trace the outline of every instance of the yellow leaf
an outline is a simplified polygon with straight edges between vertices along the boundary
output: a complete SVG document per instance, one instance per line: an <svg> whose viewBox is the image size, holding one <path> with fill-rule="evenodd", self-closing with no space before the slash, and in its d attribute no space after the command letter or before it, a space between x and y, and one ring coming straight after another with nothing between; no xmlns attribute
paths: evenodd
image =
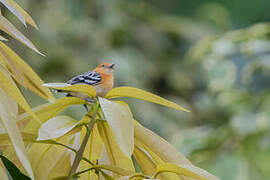
<svg viewBox="0 0 270 180"><path fill-rule="evenodd" d="M42 125L39 130L38 141L52 139L60 137L64 135L68 132L72 130L79 122L68 116L67 116L61 115L63 116L58 116L54 117L47 121L43 124Z"/></svg>
<svg viewBox="0 0 270 180"><path fill-rule="evenodd" d="M17 28L13 25L4 17L0 15L0 29L11 36L24 44L39 54L43 56L45 55L38 51L38 50L32 43L31 41L24 36L21 32L17 30Z"/></svg>
<svg viewBox="0 0 270 180"><path fill-rule="evenodd" d="M10 97L26 111L30 114L40 123L40 122L36 115L35 115L30 107L23 96L20 91L14 83L9 75L6 73L0 68L0 88L2 88Z"/></svg>
<svg viewBox="0 0 270 180"><path fill-rule="evenodd" d="M151 176L153 175L155 171L156 165L152 158L149 156L147 152L144 152L146 151L142 149L137 146L135 146L134 153L134 157L140 168L142 170L144 174Z"/></svg>
<svg viewBox="0 0 270 180"><path fill-rule="evenodd" d="M95 88L93 86L89 85L82 84L72 85L64 83L45 83L47 84L43 84L43 86L59 90L67 91L78 92L83 93L91 97L97 96L96 95Z"/></svg>
<svg viewBox="0 0 270 180"><path fill-rule="evenodd" d="M191 171L190 170L177 165L169 163L163 163L165 164L161 164L157 166L156 173L167 172L175 173L181 175L189 177L195 178L199 180L207 180L207 178L205 178Z"/></svg>
<svg viewBox="0 0 270 180"><path fill-rule="evenodd" d="M122 167L130 171L134 171L134 167L131 158L128 158L121 150L116 142L116 141L114 138L114 136L111 130L106 122L98 122L98 130L101 137L105 146L107 154L109 158L110 164L118 167Z"/></svg>
<svg viewBox="0 0 270 180"><path fill-rule="evenodd" d="M0 163L0 176L2 179L3 180L9 180L7 176L6 170L3 169L3 166L1 161Z"/></svg>
<svg viewBox="0 0 270 180"><path fill-rule="evenodd" d="M35 22L29 14L22 8L13 0L9 0L10 5L12 5L15 9L16 7L16 10L20 12L23 16L26 22L33 26L34 28L38 29L38 28Z"/></svg>
<svg viewBox="0 0 270 180"><path fill-rule="evenodd" d="M131 157L132 154L134 149L134 132L133 117L131 112L127 104L123 105L119 103L113 102L109 100L103 98L99 98L100 105L104 115L113 133L118 144L121 149L125 154L127 157ZM120 102L123 103L125 102Z"/></svg>
<svg viewBox="0 0 270 180"><path fill-rule="evenodd" d="M18 8L15 8L10 2L13 0L0 0L0 2L14 14L26 27L26 23L24 17L21 13L21 12L16 9Z"/></svg>
<svg viewBox="0 0 270 180"><path fill-rule="evenodd" d="M9 70L10 71L17 82L22 85L26 88L31 90L35 93L41 97L50 101L52 101L55 99L54 97L48 88L42 86L43 82L40 77L36 74L28 64L24 62L24 60L19 56L11 49L7 46L4 43L0 42L0 52L1 60L5 62L5 65Z"/></svg>
<svg viewBox="0 0 270 180"><path fill-rule="evenodd" d="M0 120L5 128L8 134L14 148L20 161L26 170L29 176L34 180L34 177L32 169L29 161L27 155L24 144L23 139L17 126L16 122L17 110L16 112L17 105L0 87Z"/></svg>
<svg viewBox="0 0 270 180"><path fill-rule="evenodd" d="M178 164L191 164L191 162L186 158L176 149L170 144L162 138L153 132L146 128L142 126L136 121L134 121L135 123L135 129L134 133L135 135L135 139L136 139L141 142L148 147L151 147L151 150L160 157L163 161Z"/></svg>
<svg viewBox="0 0 270 180"><path fill-rule="evenodd" d="M126 176L131 175L135 173L134 171L130 171L116 166L103 164L104 165L96 165L96 169L97 168L108 170L114 173L122 176Z"/></svg>
<svg viewBox="0 0 270 180"><path fill-rule="evenodd" d="M40 119L41 123L37 123L33 121L32 120L31 122L32 118L28 113L25 113L19 116L17 122L20 123L26 122L30 121L26 126L23 131L26 132L30 133L34 133L34 134L38 132L38 130L42 124L51 118L55 116L69 106L73 104L83 104L86 102L83 100L78 98L72 97L65 97L63 98L57 99L55 102L51 103L44 104L40 106L33 108L33 110L38 117Z"/></svg>
<svg viewBox="0 0 270 180"><path fill-rule="evenodd" d="M35 141L37 137L37 135L35 134L27 133L23 133L22 131L21 135L23 139L24 142L35 142ZM0 136L0 147L6 145L10 145L11 143L10 139L7 133L1 133Z"/></svg>
<svg viewBox="0 0 270 180"><path fill-rule="evenodd" d="M151 102L162 105L176 109L188 112L190 111L180 106L173 102L167 100L163 98L148 92L137 88L131 87L118 87L113 89L106 95L106 98L112 98L125 97L129 97L143 100Z"/></svg>

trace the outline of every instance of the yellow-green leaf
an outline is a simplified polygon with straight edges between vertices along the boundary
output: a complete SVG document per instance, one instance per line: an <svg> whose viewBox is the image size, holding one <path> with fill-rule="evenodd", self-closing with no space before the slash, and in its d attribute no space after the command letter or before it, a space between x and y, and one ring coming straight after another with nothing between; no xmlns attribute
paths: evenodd
<svg viewBox="0 0 270 180"><path fill-rule="evenodd" d="M151 147L151 150L160 157L163 161L178 164L187 164L191 165L191 162L186 158L175 148L170 144L162 138L153 132L146 128L140 125L138 122L134 121L135 123L135 132L134 130L135 137L138 141L142 143L148 147Z"/></svg>
<svg viewBox="0 0 270 180"><path fill-rule="evenodd" d="M40 122L36 115L35 115L30 107L23 96L20 91L12 80L10 76L6 73L5 72L0 65L0 88L2 88L10 97L26 111L30 114L39 122Z"/></svg>
<svg viewBox="0 0 270 180"><path fill-rule="evenodd" d="M16 9L18 8L15 8L10 2L13 0L0 0L0 2L14 14L26 27L26 23L24 17L21 13L21 12Z"/></svg>
<svg viewBox="0 0 270 180"><path fill-rule="evenodd" d="M20 161L26 170L29 176L34 180L34 177L32 169L29 161L28 158L22 137L16 123L17 109L17 105L15 101L13 101L0 87L0 120L8 134L11 141L18 157Z"/></svg>
<svg viewBox="0 0 270 180"><path fill-rule="evenodd" d="M36 134L26 133L22 132L21 135L22 137L24 142L35 142L35 141L37 137L37 135ZM1 133L0 136L0 147L6 145L10 145L11 143L11 141L7 133Z"/></svg>
<svg viewBox="0 0 270 180"><path fill-rule="evenodd" d="M16 7L16 10L20 12L24 18L26 22L33 26L34 28L38 29L38 27L35 22L29 14L22 8L13 0L9 0L10 5L12 5L15 9Z"/></svg>
<svg viewBox="0 0 270 180"><path fill-rule="evenodd" d="M71 97L65 97L63 98L57 99L56 101L52 103L48 103L37 107L33 109L33 110L38 117L40 119L41 123L36 123L35 121L31 121L32 120L31 115L30 117L28 113L25 113L21 115L18 117L18 121L19 123L21 122L22 123L30 121L23 130L24 132L33 133L37 133L39 128L40 128L41 124L45 122L51 118L55 116L69 106L73 104L84 104L85 102L86 101L79 98Z"/></svg>
<svg viewBox="0 0 270 180"><path fill-rule="evenodd" d="M103 164L104 165L96 165L96 169L97 168L108 170L114 173L122 176L126 176L131 175L135 173L134 171L130 171L116 166Z"/></svg>
<svg viewBox="0 0 270 180"><path fill-rule="evenodd" d="M96 95L95 88L93 86L89 85L82 84L72 85L64 83L45 83L47 84L43 84L43 86L59 90L67 91L78 92L83 93L91 97L97 96Z"/></svg>
<svg viewBox="0 0 270 180"><path fill-rule="evenodd" d="M43 140L45 140L57 138L62 136L74 128L79 122L68 116L61 115L63 116L57 116L47 121L43 124L42 125L39 130L38 141Z"/></svg>
<svg viewBox="0 0 270 180"><path fill-rule="evenodd" d="M134 149L134 132L133 117L131 112L127 104L123 105L119 103L113 102L109 100L103 98L99 98L100 105L106 119L113 132L113 133L118 144L121 149L126 155L127 157L131 157L132 154ZM120 102L123 103L125 102Z"/></svg>
<svg viewBox="0 0 270 180"><path fill-rule="evenodd" d="M188 112L190 111L186 109L173 102L167 100L163 98L151 93L137 88L131 87L119 87L112 89L106 96L106 98L112 98L125 97L129 97L143 100L151 102L162 105L176 109Z"/></svg>
<svg viewBox="0 0 270 180"><path fill-rule="evenodd" d="M163 163L165 164L161 164L157 166L156 173L158 174L162 172L169 172L174 173L185 176L194 178L200 180L207 180L207 178L200 176L200 175L193 172L186 168L184 168L175 164L167 163Z"/></svg>
<svg viewBox="0 0 270 180"><path fill-rule="evenodd" d="M38 50L29 39L28 39L19 31L18 31L16 27L12 24L4 17L0 15L0 29L11 36L24 44L39 54L43 56L45 55L38 51Z"/></svg>
<svg viewBox="0 0 270 180"><path fill-rule="evenodd" d="M106 149L106 154L108 157L111 165L112 165L125 168L125 169L130 171L134 171L134 167L131 158L128 157L122 152L117 143L112 132L112 131L106 122L98 122L98 130Z"/></svg>
<svg viewBox="0 0 270 180"><path fill-rule="evenodd" d="M0 40L3 41L9 41L7 39L2 36L0 36Z"/></svg>
<svg viewBox="0 0 270 180"><path fill-rule="evenodd" d="M11 49L7 46L4 43L0 42L0 53L1 59L12 75L17 82L22 85L26 88L33 91L35 93L41 97L49 101L53 101L55 99L54 97L48 88L42 86L43 82L42 80L24 60L19 56Z"/></svg>

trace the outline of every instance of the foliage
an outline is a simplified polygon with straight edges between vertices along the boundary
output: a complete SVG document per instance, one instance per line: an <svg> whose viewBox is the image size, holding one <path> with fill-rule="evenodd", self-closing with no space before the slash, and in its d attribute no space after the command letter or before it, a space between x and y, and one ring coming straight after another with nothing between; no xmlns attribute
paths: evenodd
<svg viewBox="0 0 270 180"><path fill-rule="evenodd" d="M44 84L37 74L13 51L1 42L1 82L0 86L1 146L4 154L14 162L22 171L26 171L30 178L22 174L11 161L1 155L2 162L9 173L7 175L1 165L1 177L5 179L9 176L13 178L38 179L69 179L73 178L86 179L120 179L150 179L154 178L169 179L188 179L213 180L218 178L193 165L169 144L158 136L141 126L133 117L128 105L122 101L115 101L111 99L125 96L145 100L180 110L188 111L179 105L140 89L128 87L119 87L110 91L106 98L97 98L93 87L84 85ZM20 41L38 53L42 55L28 39L21 33L7 20L1 15L0 20L1 29L14 38ZM88 104L91 108L79 122L68 116L55 116L67 107L74 104ZM68 97L55 100L47 87L58 89L85 93L95 99L97 103L90 103L81 99ZM20 90L21 85L51 102L31 109ZM31 17L14 2L2 0L1 2L26 26L26 21L37 28ZM135 144L138 150L136 154L137 165L143 169L141 173L135 171L134 163L130 156L134 155ZM160 144L165 149L161 152L152 146L151 143ZM26 111L19 115L19 107ZM144 163L152 163L151 167L146 167ZM86 164L80 163L83 159Z"/></svg>

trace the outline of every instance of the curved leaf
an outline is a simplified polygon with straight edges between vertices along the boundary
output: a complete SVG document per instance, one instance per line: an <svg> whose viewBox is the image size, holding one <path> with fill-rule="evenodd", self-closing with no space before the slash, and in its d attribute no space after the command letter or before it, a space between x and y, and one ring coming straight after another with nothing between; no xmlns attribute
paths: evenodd
<svg viewBox="0 0 270 180"><path fill-rule="evenodd" d="M43 86L51 88L58 90L68 91L77 92L83 93L91 97L92 97L96 96L96 92L94 87L90 85L81 84L73 85L68 84L64 83L45 83L47 84L43 84Z"/></svg>
<svg viewBox="0 0 270 180"><path fill-rule="evenodd" d="M30 114L39 122L40 122L36 115L35 115L30 107L23 96L20 91L12 80L7 73L5 73L3 69L0 66L0 88L2 88L15 102L21 106L24 110Z"/></svg>
<svg viewBox="0 0 270 180"><path fill-rule="evenodd" d="M115 136L115 138L118 144L121 149L126 155L127 157L131 157L132 154L134 149L134 132L133 117L128 105L124 105L114 102L108 100L103 98L99 98L100 105L105 117Z"/></svg>
<svg viewBox="0 0 270 180"><path fill-rule="evenodd" d="M14 14L26 27L26 23L24 17L21 13L21 12L16 9L18 8L15 8L10 2L13 0L0 0L0 2Z"/></svg>
<svg viewBox="0 0 270 180"><path fill-rule="evenodd" d="M166 106L169 107L179 110L190 112L190 111L180 106L173 102L167 100L163 98L151 93L137 88L131 87L119 87L112 89L106 96L106 98L110 98L125 97L129 97L143 100Z"/></svg>
<svg viewBox="0 0 270 180"><path fill-rule="evenodd" d="M11 49L6 45L4 43L0 42L0 54L2 61L4 61L5 65L9 70L12 75L17 82L22 85L26 88L31 90L38 95L43 98L47 100L52 101L55 99L54 97L48 88L44 87L42 87L43 82L44 83L41 79L33 70L27 63L25 63L23 59L19 56Z"/></svg>
<svg viewBox="0 0 270 180"><path fill-rule="evenodd" d="M121 150L118 145L110 128L106 122L98 122L98 130L106 149L106 154L108 157L111 165L112 165L125 168L127 170L134 171L134 167L131 158L128 158Z"/></svg>
<svg viewBox="0 0 270 180"><path fill-rule="evenodd" d="M9 174L12 178L12 179L16 180L14 179L27 180L31 180L30 177L27 176L22 173L12 162L2 155L0 153L0 157L5 167Z"/></svg>
<svg viewBox="0 0 270 180"><path fill-rule="evenodd" d="M29 176L34 180L34 177L32 169L29 161L28 158L23 140L16 122L17 110L16 112L17 105L0 87L0 120L8 134L11 141L18 157L20 161L26 170Z"/></svg>
<svg viewBox="0 0 270 180"><path fill-rule="evenodd" d="M180 166L174 164L168 163L163 163L165 164L161 164L157 166L156 172L157 174L163 172L168 172L175 173L180 175L184 175L185 176L194 178L200 180L208 180L208 178L203 177L193 172L186 168L184 168Z"/></svg>
<svg viewBox="0 0 270 180"><path fill-rule="evenodd" d="M35 28L38 29L38 27L35 22L29 14L22 8L13 0L9 0L9 4L13 6L15 9L16 7L16 10L20 12L24 18L27 23L31 25Z"/></svg>
<svg viewBox="0 0 270 180"><path fill-rule="evenodd" d="M11 36L12 37L16 39L24 44L39 54L43 56L45 55L40 52L38 50L32 43L31 41L24 36L21 32L17 30L17 28L13 25L4 17L0 15L0 29Z"/></svg>
<svg viewBox="0 0 270 180"><path fill-rule="evenodd" d="M57 138L62 136L74 128L79 122L68 116L57 116L55 117L50 119L43 124L42 125L39 130L38 141L43 140L45 140Z"/></svg>
<svg viewBox="0 0 270 180"><path fill-rule="evenodd" d="M23 131L25 132L32 133L36 133L39 131L38 130L42 124L51 118L55 116L69 106L73 104L84 104L85 102L86 101L79 98L71 97L65 97L63 98L57 99L55 102L42 105L35 108L33 108L33 110L38 117L40 119L41 123L36 123L35 121L31 121L32 119L32 117L27 113L25 113L19 116L17 122L20 123L24 123L30 121L26 126Z"/></svg>

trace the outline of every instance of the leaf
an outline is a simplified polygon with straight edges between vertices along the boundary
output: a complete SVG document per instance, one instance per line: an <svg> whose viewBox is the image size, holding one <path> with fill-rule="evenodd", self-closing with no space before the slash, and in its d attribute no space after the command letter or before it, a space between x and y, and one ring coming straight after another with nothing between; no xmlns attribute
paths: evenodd
<svg viewBox="0 0 270 180"><path fill-rule="evenodd" d="M95 88L93 86L89 85L82 84L72 85L64 83L45 83L47 84L43 84L43 86L59 90L70 91L74 92L78 92L83 93L91 97L97 96L96 95Z"/></svg>
<svg viewBox="0 0 270 180"><path fill-rule="evenodd" d="M53 144L34 143L29 147L28 152L29 158L35 174L36 179L41 180L46 180L55 178L61 176L67 176L69 171L71 167L70 162L70 151L65 148L61 146L57 146ZM70 135L66 133L66 135L56 139L57 142L64 144L69 144L70 138L69 140Z"/></svg>
<svg viewBox="0 0 270 180"><path fill-rule="evenodd" d="M0 90L0 120L8 134L11 141L18 157L20 161L24 167L30 177L34 180L34 177L30 163L27 156L23 140L18 127L17 128L16 119L17 113L16 109L15 111L13 110L17 108L17 104L1 89Z"/></svg>
<svg viewBox="0 0 270 180"><path fill-rule="evenodd" d="M18 8L15 8L10 2L13 0L0 0L0 2L14 14L26 27L26 23L24 17L21 13L21 12L16 9Z"/></svg>
<svg viewBox="0 0 270 180"><path fill-rule="evenodd" d="M22 132L21 135L23 139L24 142L35 142L35 141L37 137L37 135L29 133L26 133ZM7 133L1 133L0 136L0 147L2 146L11 144L10 138L9 137Z"/></svg>
<svg viewBox="0 0 270 180"><path fill-rule="evenodd" d="M177 165L169 163L164 163L166 164L161 164L157 166L156 173L165 172L169 172L174 173L185 176L194 178L200 180L207 180L207 178L205 178L191 171L190 170Z"/></svg>
<svg viewBox="0 0 270 180"><path fill-rule="evenodd" d="M119 87L112 89L106 96L106 98L112 98L125 97L129 97L143 100L166 106L169 107L179 110L190 112L190 111L174 103L163 98L148 92L137 88L131 87Z"/></svg>
<svg viewBox="0 0 270 180"><path fill-rule="evenodd" d="M106 122L99 122L99 121L97 122L98 126L98 130L106 149L106 154L108 157L111 165L117 166L118 167L122 167L130 171L134 171L134 167L131 158L129 158L122 152L117 143L111 130Z"/></svg>
<svg viewBox="0 0 270 180"><path fill-rule="evenodd" d="M4 72L4 71L0 66L0 88L1 88L17 103L26 111L30 114L39 122L39 120L36 115L35 115L30 107L23 96L20 91L14 83L11 78L8 74Z"/></svg>
<svg viewBox="0 0 270 180"><path fill-rule="evenodd" d="M38 130L42 124L51 118L55 116L69 106L73 104L83 104L86 102L85 101L79 98L73 97L65 97L63 98L57 99L55 102L51 103L44 104L33 109L33 110L38 117L40 119L41 123L36 123L35 121L31 121L32 119L32 117L27 113L25 113L19 116L17 122L20 123L24 123L30 121L26 126L23 131L25 132L32 133L36 133L39 131Z"/></svg>
<svg viewBox="0 0 270 180"><path fill-rule="evenodd" d="M22 8L13 0L9 0L10 5L12 5L15 9L16 7L16 10L20 12L23 16L26 22L33 26L34 28L38 29L38 28L35 22L29 14Z"/></svg>
<svg viewBox="0 0 270 180"><path fill-rule="evenodd" d="M74 128L79 122L68 116L57 116L53 118L52 118L43 124L42 125L39 130L39 135L37 140L39 141L41 140L45 140L57 138L62 136Z"/></svg>
<svg viewBox="0 0 270 180"><path fill-rule="evenodd" d="M45 55L38 51L38 49L33 45L31 41L24 36L21 32L17 30L15 26L10 23L6 18L0 15L0 29L11 36L12 37L16 39L30 48L39 54L43 56L45 56Z"/></svg>
<svg viewBox="0 0 270 180"><path fill-rule="evenodd" d="M123 105L119 103L113 102L103 98L99 98L99 103L100 101L101 108L108 123L112 130L118 144L121 149L125 154L127 157L131 157L132 154L134 149L134 132L133 117L128 105Z"/></svg>
<svg viewBox="0 0 270 180"><path fill-rule="evenodd" d="M5 65L9 70L12 75L18 83L22 85L26 88L31 90L38 95L43 98L47 100L52 101L55 99L54 97L48 88L42 86L43 82L40 77L36 74L28 64L24 62L24 60L19 56L11 49L7 46L4 43L0 42L0 54L1 58L5 63Z"/></svg>
<svg viewBox="0 0 270 180"><path fill-rule="evenodd" d="M12 162L2 155L0 153L0 157L6 169L11 177L15 180L17 179L22 180L31 180L31 178L23 174Z"/></svg>
<svg viewBox="0 0 270 180"><path fill-rule="evenodd" d="M4 170L4 168L1 162L0 163L0 176L2 179L0 180L9 180L7 176L6 170Z"/></svg>
<svg viewBox="0 0 270 180"><path fill-rule="evenodd" d="M116 166L103 164L104 165L97 165L94 167L98 168L108 170L114 173L122 176L126 176L131 175L135 173L134 171L130 171Z"/></svg>
<svg viewBox="0 0 270 180"><path fill-rule="evenodd" d="M142 126L136 121L134 121L135 123L135 130L134 128L135 139L144 144L145 146L150 147L151 147L151 150L160 157L163 161L178 164L187 164L191 165L191 162L186 158L176 149L170 144L162 138L153 132L146 128Z"/></svg>
<svg viewBox="0 0 270 180"><path fill-rule="evenodd" d="M3 41L9 41L7 39L2 36L0 36L0 40Z"/></svg>

